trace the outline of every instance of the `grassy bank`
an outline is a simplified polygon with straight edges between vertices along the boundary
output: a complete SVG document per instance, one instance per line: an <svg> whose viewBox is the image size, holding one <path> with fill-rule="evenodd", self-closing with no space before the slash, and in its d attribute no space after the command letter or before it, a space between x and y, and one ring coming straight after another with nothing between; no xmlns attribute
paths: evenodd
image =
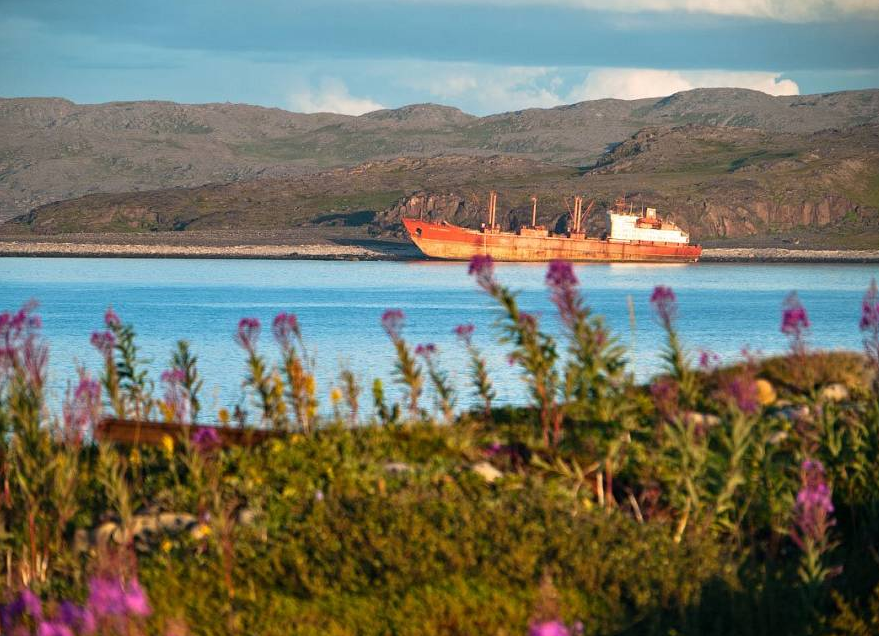
<svg viewBox="0 0 879 636"><path fill-rule="evenodd" d="M455 330L468 355L476 408L462 412L436 346L406 341L404 314L391 308L381 321L396 353L396 388L341 372L325 409L319 408L307 340L293 314L280 313L271 326L275 347L260 342L261 324L244 317L229 348L243 357L253 414L203 411L197 357L181 342L160 379L150 379L142 369L133 329L110 309L91 340L106 360L102 370L80 370L59 413L49 413L44 400L46 350L34 306L0 315L0 429L0 522L2 633L69 636L84 634L871 634L879 623L879 408L879 294L874 285L865 296L861 324L865 353L823 353L809 340L809 315L793 293L782 305L779 321L792 346L785 356L724 366L710 351L696 356L682 349L677 332L677 305L673 290L658 286L650 300L665 331L665 371L648 385L635 385L625 350L586 304L569 264L554 262L547 272L548 290L561 318L562 333L545 332L538 317L519 310L515 294L496 281L490 258L471 262L473 279L499 307L496 329L528 388L531 404L515 407L494 404L494 385L466 322ZM167 435L158 446L121 446L95 440L94 429L103 415L196 424L189 436ZM275 437L251 447L227 446L208 423L272 429Z"/></svg>

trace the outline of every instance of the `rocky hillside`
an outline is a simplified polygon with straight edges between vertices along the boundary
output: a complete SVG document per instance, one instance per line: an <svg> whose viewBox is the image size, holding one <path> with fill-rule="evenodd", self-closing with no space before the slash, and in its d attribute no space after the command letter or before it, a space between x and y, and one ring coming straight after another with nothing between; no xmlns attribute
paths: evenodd
<svg viewBox="0 0 879 636"><path fill-rule="evenodd" d="M336 166L353 166L369 161L443 155L485 157L500 154L547 163L571 166L591 165L608 150L644 128L687 124L756 129L766 133L806 134L826 129L879 122L879 89L809 96L775 97L742 89L703 89L678 93L666 98L629 101L601 100L548 109L533 109L479 118L448 107L427 104L374 112L358 117L329 114L302 115L282 110L231 104L184 105L167 102L124 102L81 106L62 99L0 99L0 220L25 213L47 203L95 193L119 193L242 181L267 177L292 177Z"/></svg>
<svg viewBox="0 0 879 636"><path fill-rule="evenodd" d="M776 132L754 129L689 124L675 127L651 127L640 130L605 153L590 170L508 155L477 157L457 155L376 161L304 175L269 177L195 187L119 194L97 194L43 206L3 227L3 234L49 235L69 232L245 231L337 226L356 227L373 236L400 235L402 215L418 215L476 227L484 217L486 194L491 188L500 191L499 222L511 229L530 220L530 196L538 196L540 222L563 230L571 195L579 192L596 201L596 211L605 209L621 192L635 205L653 205L691 231L695 240L744 240L754 238L803 239L817 246L876 247L879 237L879 123L808 133ZM600 213L590 215L591 231L600 232L604 221Z"/></svg>

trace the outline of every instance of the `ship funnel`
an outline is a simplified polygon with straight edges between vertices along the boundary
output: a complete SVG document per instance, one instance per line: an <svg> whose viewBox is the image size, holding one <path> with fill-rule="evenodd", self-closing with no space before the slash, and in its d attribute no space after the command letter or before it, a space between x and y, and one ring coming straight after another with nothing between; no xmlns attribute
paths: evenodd
<svg viewBox="0 0 879 636"><path fill-rule="evenodd" d="M536 195L531 197L532 205L532 222L531 226L536 228L537 224L536 222L537 208L537 199Z"/></svg>

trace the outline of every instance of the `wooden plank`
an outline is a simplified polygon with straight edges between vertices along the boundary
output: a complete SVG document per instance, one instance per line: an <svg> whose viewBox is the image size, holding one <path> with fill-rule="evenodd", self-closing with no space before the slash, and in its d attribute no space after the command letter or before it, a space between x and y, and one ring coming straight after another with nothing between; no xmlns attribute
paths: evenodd
<svg viewBox="0 0 879 636"><path fill-rule="evenodd" d="M146 420L133 420L113 418L102 418L95 429L96 440L122 444L160 446L167 435L176 441L191 438L194 433L201 428L211 428L216 431L223 446L251 446L271 438L278 438L285 435L284 431L250 428L238 428L206 425L196 426L175 422L158 422Z"/></svg>

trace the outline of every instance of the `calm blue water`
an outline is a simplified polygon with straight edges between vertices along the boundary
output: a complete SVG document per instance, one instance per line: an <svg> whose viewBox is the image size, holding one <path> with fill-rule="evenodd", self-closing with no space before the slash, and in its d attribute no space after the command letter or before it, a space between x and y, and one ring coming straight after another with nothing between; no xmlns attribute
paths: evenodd
<svg viewBox="0 0 879 636"><path fill-rule="evenodd" d="M521 386L491 325L496 314L490 300L476 289L463 263L210 260L0 258L0 263L0 309L13 309L36 297L51 346L51 385L57 400L79 362L97 370L100 360L88 343L91 331L102 328L103 311L111 303L124 320L134 322L142 349L157 380L177 339L188 338L197 354L206 386L205 403L212 410L244 400L240 385L245 359L231 339L240 316L257 316L263 323L262 350L275 353L268 326L278 310L297 313L306 339L318 358L318 379L324 402L342 363L356 370L366 388L376 376L389 379L394 353L378 321L385 308L401 308L406 314L405 336L412 342L435 342L444 363L461 387L465 387L465 360L451 330L462 321L476 323L476 342L487 350L502 399L522 400ZM879 274L876 265L782 265L726 264L662 265L606 264L576 266L590 305L600 312L623 342L635 345L632 357L639 379L656 372L661 333L652 318L648 298L656 283L672 286L680 302L680 326L685 342L695 351L705 347L730 360L738 357L743 346L767 354L784 349L786 341L779 331L780 304L789 290L797 289L813 323L811 342L825 348L861 348L857 327L860 300L872 276ZM521 291L521 304L555 326L555 317L543 285L543 265L498 265L498 278ZM635 304L636 328L633 334L626 302L630 294Z"/></svg>

